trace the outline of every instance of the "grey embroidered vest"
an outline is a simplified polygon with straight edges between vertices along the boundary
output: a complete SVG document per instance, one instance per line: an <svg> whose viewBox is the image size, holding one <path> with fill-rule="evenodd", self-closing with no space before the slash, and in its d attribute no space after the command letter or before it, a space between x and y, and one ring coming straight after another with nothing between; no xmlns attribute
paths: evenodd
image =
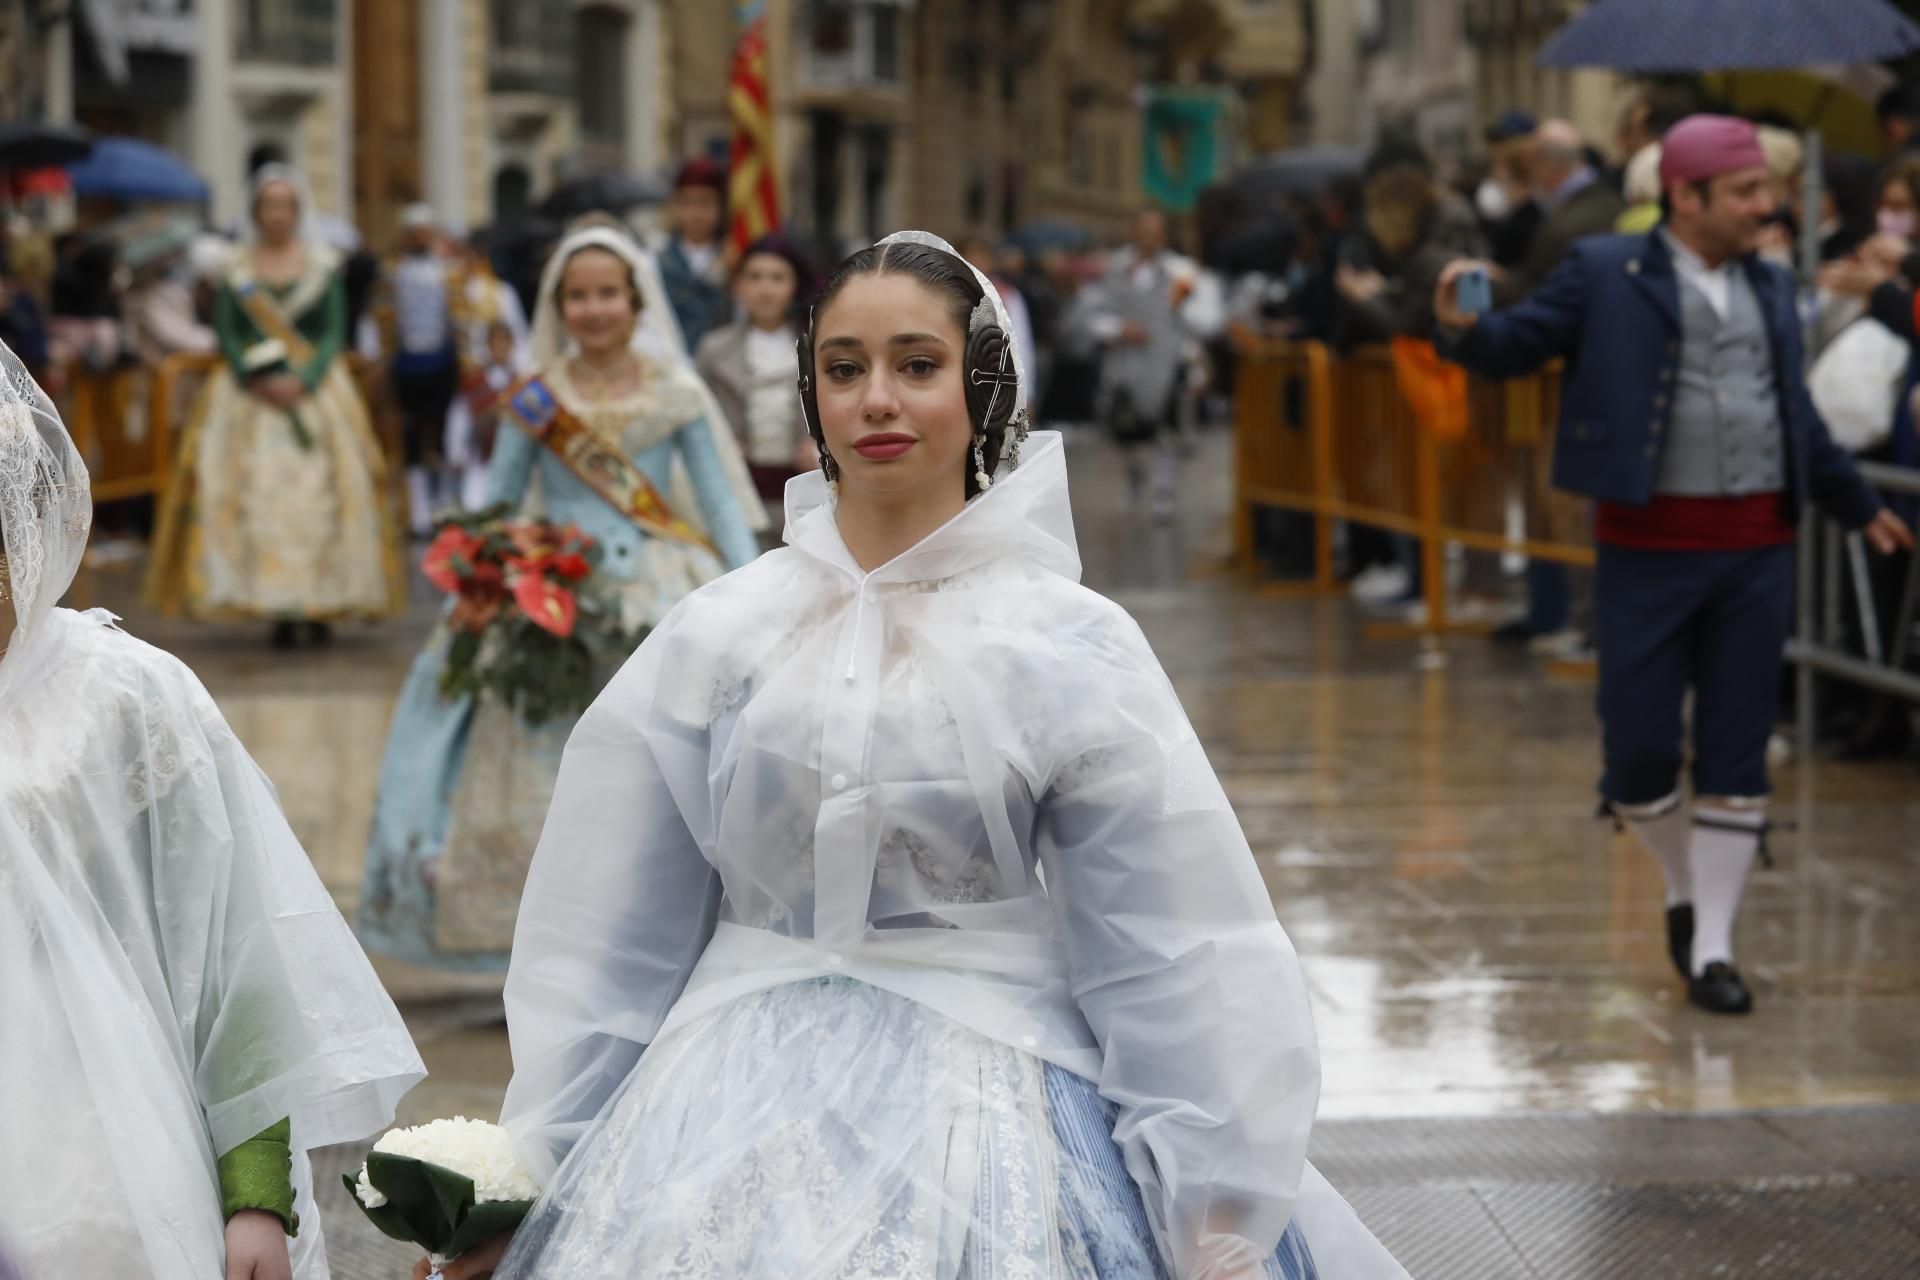
<svg viewBox="0 0 1920 1280"><path fill-rule="evenodd" d="M1689 496L1737 496L1781 491L1785 485L1781 426L1771 350L1761 308L1746 274L1736 266L1730 273L1727 315L1723 320L1702 291L1683 278L1679 282L1682 339L1670 421L1656 479L1656 493Z"/></svg>

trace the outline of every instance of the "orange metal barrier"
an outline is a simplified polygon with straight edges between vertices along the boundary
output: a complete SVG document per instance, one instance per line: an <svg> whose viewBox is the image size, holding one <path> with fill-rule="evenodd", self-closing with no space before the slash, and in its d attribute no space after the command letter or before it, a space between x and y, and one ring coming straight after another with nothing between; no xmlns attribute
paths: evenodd
<svg viewBox="0 0 1920 1280"><path fill-rule="evenodd" d="M69 368L57 405L89 470L93 498L97 505L140 496L163 497L176 461L177 444L207 377L221 364L222 357L214 353L179 353L169 357L156 367L128 366L95 373L78 367ZM350 354L347 363L363 396L389 462L389 477L401 475L400 426L379 367Z"/></svg>
<svg viewBox="0 0 1920 1280"><path fill-rule="evenodd" d="M1469 428L1462 439L1443 442L1420 426L1397 384L1391 353L1384 348L1364 348L1339 358L1322 345L1254 342L1242 346L1236 372L1235 556L1245 566L1254 562L1254 510L1265 505L1305 512L1315 516L1314 589L1334 591L1332 521L1345 520L1413 536L1420 542L1426 610L1422 631L1447 630L1447 544L1584 566L1594 562L1584 503L1550 487L1551 424L1558 410L1559 370L1505 383L1469 382ZM1525 532L1517 538L1509 531L1507 513L1516 501L1526 517Z"/></svg>
<svg viewBox="0 0 1920 1280"><path fill-rule="evenodd" d="M174 452L169 415L155 412L150 376L144 368L125 367L96 372L75 368L69 372L57 403L75 445L88 468L94 502L103 503L140 496L156 496L165 490Z"/></svg>

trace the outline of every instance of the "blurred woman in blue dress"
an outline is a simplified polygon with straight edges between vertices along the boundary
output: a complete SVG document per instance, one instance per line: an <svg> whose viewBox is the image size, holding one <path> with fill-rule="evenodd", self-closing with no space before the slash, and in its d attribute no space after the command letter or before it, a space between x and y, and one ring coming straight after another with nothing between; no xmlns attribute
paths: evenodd
<svg viewBox="0 0 1920 1280"><path fill-rule="evenodd" d="M602 550L596 577L609 592L620 622L637 634L657 622L686 593L754 558L765 516L732 432L695 372L651 258L617 225L590 219L561 242L544 273L533 329L534 374L509 391L492 465L491 502L585 531ZM526 867L538 837L573 716L532 725L495 698L449 697L441 689L453 632L443 619L412 666L396 710L380 777L357 924L368 949L410 962L467 971L504 971ZM637 519L605 476L625 474L648 494L658 519Z"/></svg>

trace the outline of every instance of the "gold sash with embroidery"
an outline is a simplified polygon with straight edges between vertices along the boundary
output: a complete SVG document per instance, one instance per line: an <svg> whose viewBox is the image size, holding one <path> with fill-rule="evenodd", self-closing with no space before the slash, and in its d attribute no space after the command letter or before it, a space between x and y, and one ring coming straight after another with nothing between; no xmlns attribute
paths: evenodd
<svg viewBox="0 0 1920 1280"><path fill-rule="evenodd" d="M538 375L530 375L510 387L502 396L507 418L549 450L598 497L644 532L685 542L719 554L711 542L670 508L648 477L620 450L612 447L565 407Z"/></svg>
<svg viewBox="0 0 1920 1280"><path fill-rule="evenodd" d="M245 313L259 330L282 347L287 363L302 369L314 359L314 349L286 317L285 313L257 280L249 280L232 290ZM258 372L250 367L247 372Z"/></svg>

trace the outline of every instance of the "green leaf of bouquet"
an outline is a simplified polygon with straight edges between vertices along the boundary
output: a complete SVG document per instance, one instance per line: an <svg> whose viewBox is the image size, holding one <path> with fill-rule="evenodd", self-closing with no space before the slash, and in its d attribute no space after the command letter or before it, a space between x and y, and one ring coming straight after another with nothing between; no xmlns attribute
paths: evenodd
<svg viewBox="0 0 1920 1280"><path fill-rule="evenodd" d="M369 1182L387 1197L392 1207L421 1234L413 1238L432 1252L447 1253L445 1245L476 1196L471 1178L427 1161L375 1151L369 1155L367 1165Z"/></svg>
<svg viewBox="0 0 1920 1280"><path fill-rule="evenodd" d="M500 1234L517 1229L532 1209L534 1201L528 1200L488 1201L475 1203L442 1252L446 1256L457 1256L478 1247Z"/></svg>
<svg viewBox="0 0 1920 1280"><path fill-rule="evenodd" d="M419 1168L436 1197L448 1222L457 1226L476 1201L476 1191L472 1179L446 1167L424 1161L418 1161Z"/></svg>
<svg viewBox="0 0 1920 1280"><path fill-rule="evenodd" d="M433 1252L442 1252L437 1246L450 1236L450 1230L443 1231L440 1226L429 1220L421 1221L407 1215L390 1195L387 1203L377 1208L366 1206L358 1197L358 1184L354 1174L343 1174L343 1180L354 1203L374 1226L388 1237Z"/></svg>

